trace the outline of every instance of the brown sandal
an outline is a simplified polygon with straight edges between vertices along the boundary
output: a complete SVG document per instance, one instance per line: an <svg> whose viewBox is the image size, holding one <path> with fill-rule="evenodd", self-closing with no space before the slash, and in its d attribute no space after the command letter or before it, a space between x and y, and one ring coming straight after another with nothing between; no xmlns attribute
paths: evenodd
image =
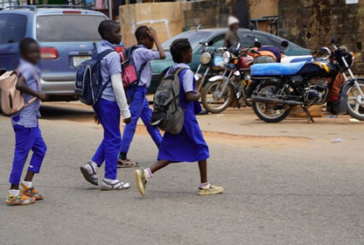
<svg viewBox="0 0 364 245"><path fill-rule="evenodd" d="M118 168L128 168L139 167L139 164L136 162L129 159L124 160L120 159L118 159Z"/></svg>

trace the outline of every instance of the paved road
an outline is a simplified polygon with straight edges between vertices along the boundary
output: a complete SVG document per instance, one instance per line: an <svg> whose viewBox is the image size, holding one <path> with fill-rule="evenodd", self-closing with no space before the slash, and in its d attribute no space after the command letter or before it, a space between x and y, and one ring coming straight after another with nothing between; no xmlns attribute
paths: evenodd
<svg viewBox="0 0 364 245"><path fill-rule="evenodd" d="M67 110L55 110L51 108L43 108L44 118L40 121L48 151L42 173L36 179L37 186L46 196L45 200L34 205L21 207L7 207L4 203L8 184L7 180L11 166L14 138L8 118L0 117L0 192L4 199L0 201L0 244L77 245L121 244L136 245L147 244L170 245L203 245L207 244L226 245L240 244L255 245L297 245L335 245L364 244L364 178L363 151L352 151L362 138L352 139L348 142L334 144L316 145L318 141L304 138L284 138L278 139L253 137L237 138L211 134L208 139L212 157L209 162L210 182L226 187L223 195L208 197L197 197L198 173L196 164L174 164L156 174L148 186L147 196L141 199L135 187L133 169L119 171L119 178L133 183L130 190L118 192L101 192L84 181L78 169L91 157L101 139L102 129L89 121L92 115L87 111L77 109ZM133 144L131 154L144 166L150 165L156 157L156 149L149 137L140 131Z"/></svg>

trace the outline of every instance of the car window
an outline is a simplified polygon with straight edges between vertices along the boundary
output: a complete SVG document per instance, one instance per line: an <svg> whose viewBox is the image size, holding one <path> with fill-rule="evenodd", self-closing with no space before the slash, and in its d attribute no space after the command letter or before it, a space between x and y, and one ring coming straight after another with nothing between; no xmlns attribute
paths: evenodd
<svg viewBox="0 0 364 245"><path fill-rule="evenodd" d="M43 42L56 42L89 41L97 41L102 40L97 30L97 25L98 27L101 21L105 20L105 17L101 16L95 16L64 14L66 15L57 15L37 16L37 37L38 41Z"/></svg>
<svg viewBox="0 0 364 245"><path fill-rule="evenodd" d="M211 32L203 31L197 31L192 32L185 32L177 35L169 39L162 44L163 49L167 51L170 49L170 45L172 44L174 40L181 38L187 38L191 44L193 50L197 47L198 47L200 42L204 42L212 33Z"/></svg>
<svg viewBox="0 0 364 245"><path fill-rule="evenodd" d="M16 43L20 42L25 36L26 32L27 17L26 19L26 17L22 15L12 14L7 14L7 19L3 18L2 20L0 19L0 30L1 44ZM4 25L2 29L1 27L2 25Z"/></svg>
<svg viewBox="0 0 364 245"><path fill-rule="evenodd" d="M1 43L3 32L4 34L4 31L8 17L8 15L0 15L0 41Z"/></svg>
<svg viewBox="0 0 364 245"><path fill-rule="evenodd" d="M224 36L219 36L215 38L209 42L209 48L213 49L217 49L223 47L224 43Z"/></svg>
<svg viewBox="0 0 364 245"><path fill-rule="evenodd" d="M245 32L239 32L238 34L242 49L243 48L248 48L252 47L254 43L254 39L252 38L253 34Z"/></svg>
<svg viewBox="0 0 364 245"><path fill-rule="evenodd" d="M270 40L267 36L260 34L255 34L255 35L259 42L263 45L273 46L272 42Z"/></svg>

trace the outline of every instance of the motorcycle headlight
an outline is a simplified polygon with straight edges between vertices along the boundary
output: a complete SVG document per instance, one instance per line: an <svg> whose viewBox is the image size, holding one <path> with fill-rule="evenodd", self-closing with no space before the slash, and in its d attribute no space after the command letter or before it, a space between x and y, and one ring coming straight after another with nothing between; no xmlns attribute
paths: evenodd
<svg viewBox="0 0 364 245"><path fill-rule="evenodd" d="M210 53L209 52L205 52L201 54L200 60L202 64L206 65L210 63L211 62L211 58L212 58Z"/></svg>
<svg viewBox="0 0 364 245"><path fill-rule="evenodd" d="M223 54L223 58L225 63L229 63L231 58L231 53L229 51L225 51Z"/></svg>

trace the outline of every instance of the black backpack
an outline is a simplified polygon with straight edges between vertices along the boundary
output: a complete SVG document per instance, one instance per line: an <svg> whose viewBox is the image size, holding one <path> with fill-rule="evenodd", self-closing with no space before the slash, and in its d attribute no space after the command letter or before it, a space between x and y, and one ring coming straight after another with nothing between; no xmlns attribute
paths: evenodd
<svg viewBox="0 0 364 245"><path fill-rule="evenodd" d="M90 60L85 61L79 66L76 75L75 88L75 93L78 95L81 102L87 105L91 105L92 106L96 104L101 97L103 92L107 85L110 81L102 85L101 64L101 60L106 56L112 52L116 50L108 49L99 54L94 58Z"/></svg>

